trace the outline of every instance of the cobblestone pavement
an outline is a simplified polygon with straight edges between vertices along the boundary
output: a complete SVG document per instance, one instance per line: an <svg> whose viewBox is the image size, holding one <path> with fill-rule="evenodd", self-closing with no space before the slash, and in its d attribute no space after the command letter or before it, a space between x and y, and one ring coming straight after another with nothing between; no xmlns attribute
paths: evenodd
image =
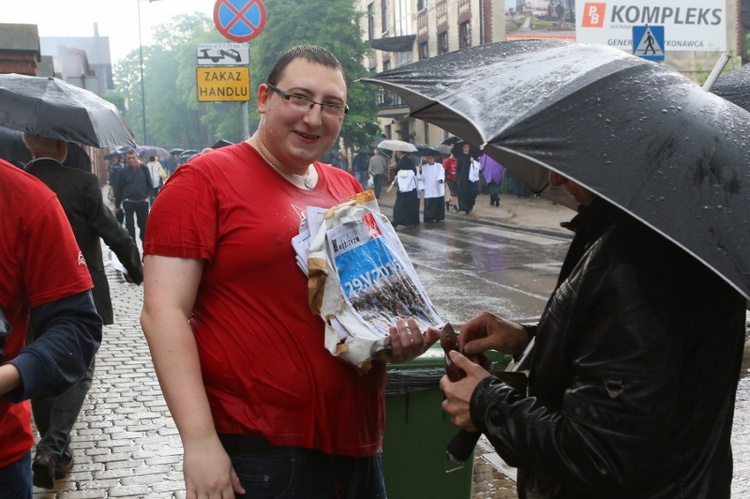
<svg viewBox="0 0 750 499"><path fill-rule="evenodd" d="M98 354L94 384L72 435L76 463L68 479L59 481L56 491L35 490L34 499L64 499L125 497L130 498L185 498L182 471L182 449L180 439L163 398L156 378L146 342L140 329L139 316L142 304L142 288L127 283L107 265L117 324L105 327L103 344ZM745 364L737 402L733 440L735 456L735 472L732 498L750 498L750 352L746 347ZM475 457L472 499L503 499L516 497L515 484L489 462L497 458L488 445L480 440Z"/></svg>

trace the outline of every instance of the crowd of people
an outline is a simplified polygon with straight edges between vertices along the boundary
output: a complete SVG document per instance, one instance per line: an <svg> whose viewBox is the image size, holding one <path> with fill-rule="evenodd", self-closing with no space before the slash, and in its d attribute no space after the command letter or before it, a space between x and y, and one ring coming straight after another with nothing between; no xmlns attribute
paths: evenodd
<svg viewBox="0 0 750 499"><path fill-rule="evenodd" d="M335 153L330 164L320 161L336 142L348 110L348 87L341 62L324 47L303 45L282 54L258 89L256 105L261 118L257 131L246 141L202 152L180 167L162 165L156 157L144 164L132 148L112 157L110 177L115 213L106 208L96 175L64 165L70 150L66 141L27 134L22 138L34 158L22 168L0 159L0 362L0 497L31 499L34 485L52 489L75 465L69 436L91 383L104 325L114 321L99 239L117 255L133 285L143 284L142 326L162 391L182 440L186 497L309 497L386 498L382 461L387 363L406 363L424 353L441 335L434 327L421 332L413 318L397 318L389 329L390 345L375 353L372 368L365 374L338 360L323 347L325 323L308 306L307 277L298 270L290 241L299 231L304 206L332 207L371 186L379 198L391 167L395 175L388 188L397 188L392 225L418 226L420 199L424 199L424 223L441 222L447 210L472 214L483 175L492 206L498 206L503 165L477 155L464 143L439 163L434 153L418 160L397 150L392 166L384 150L357 153L350 168L345 153ZM536 324L518 324L486 311L466 322L458 336L462 353L452 352L449 358L468 375L458 382L442 377L443 408L457 427L485 434L503 459L519 468L518 488L520 497L729 497L732 469L730 434L745 333L745 299L731 286L677 246L592 191L552 171L548 183L566 189L581 208L568 225L575 233L547 307ZM535 342L527 391L516 390L472 361L489 348L518 356ZM31 423L32 413L40 436L36 442Z"/></svg>

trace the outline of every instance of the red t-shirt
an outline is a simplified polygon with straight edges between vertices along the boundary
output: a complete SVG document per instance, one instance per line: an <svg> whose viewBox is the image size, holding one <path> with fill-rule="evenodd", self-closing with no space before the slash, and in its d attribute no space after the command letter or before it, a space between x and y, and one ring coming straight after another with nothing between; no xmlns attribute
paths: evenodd
<svg viewBox="0 0 750 499"><path fill-rule="evenodd" d="M313 190L298 189L278 175L249 144L241 143L202 155L177 170L157 197L148 220L144 253L173 257L204 259L206 264L190 320L198 346L203 377L217 432L261 436L275 445L301 446L339 455L365 456L374 454L381 448L384 418L385 368L380 364L365 375L331 355L324 347L324 322L308 309L307 278L296 264L291 240L297 233L307 205L327 208L344 201L362 189L356 179L346 172L315 162L320 179Z"/></svg>
<svg viewBox="0 0 750 499"><path fill-rule="evenodd" d="M0 307L11 325L11 334L6 338L3 362L14 359L24 345L30 309L93 288L90 275L64 212L52 191L39 180L7 162L0 160L0 261ZM35 443L31 425L31 415L28 401L14 404L0 397L0 469L23 457Z"/></svg>

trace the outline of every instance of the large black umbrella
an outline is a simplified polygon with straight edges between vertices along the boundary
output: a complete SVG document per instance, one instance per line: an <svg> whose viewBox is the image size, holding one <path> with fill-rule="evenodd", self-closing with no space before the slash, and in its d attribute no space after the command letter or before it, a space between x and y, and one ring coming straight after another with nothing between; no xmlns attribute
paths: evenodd
<svg viewBox="0 0 750 499"><path fill-rule="evenodd" d="M135 145L133 135L117 108L112 104L89 91L67 83L60 79L48 77L35 77L16 74L0 74L0 125L31 134L98 147L119 146L126 144Z"/></svg>
<svg viewBox="0 0 750 499"><path fill-rule="evenodd" d="M750 111L750 66L746 65L727 73L718 78L711 88L712 92L749 111Z"/></svg>
<svg viewBox="0 0 750 499"><path fill-rule="evenodd" d="M547 173L550 169L578 182L676 242L750 298L750 154L750 113L707 91L670 68L628 54L607 46L579 44L553 40L528 40L484 45L409 64L365 79L399 95L408 103L412 116L435 124L472 143L481 144L484 151L520 177L537 193L548 193Z"/></svg>

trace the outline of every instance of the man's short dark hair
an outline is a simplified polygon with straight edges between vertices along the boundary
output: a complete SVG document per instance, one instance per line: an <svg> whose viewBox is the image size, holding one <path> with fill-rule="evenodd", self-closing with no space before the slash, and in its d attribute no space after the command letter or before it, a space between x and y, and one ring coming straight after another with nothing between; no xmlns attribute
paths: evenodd
<svg viewBox="0 0 750 499"><path fill-rule="evenodd" d="M280 80L286 67L295 59L303 59L311 63L319 64L325 67L339 71L344 75L344 70L339 60L328 50L322 47L313 45L302 45L290 49L277 60L267 78L266 83L276 86Z"/></svg>

